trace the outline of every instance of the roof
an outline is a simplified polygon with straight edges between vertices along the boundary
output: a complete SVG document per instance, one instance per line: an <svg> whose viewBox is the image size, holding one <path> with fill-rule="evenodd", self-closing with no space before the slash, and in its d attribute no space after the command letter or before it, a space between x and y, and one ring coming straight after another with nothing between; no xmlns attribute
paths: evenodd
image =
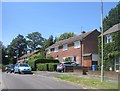
<svg viewBox="0 0 120 91"><path fill-rule="evenodd" d="M80 40L81 41L90 34L95 31L97 31L97 29L92 30L94 31L87 32L80 35L74 36L67 39L62 40L58 42L57 42L46 49L46 50L49 49L53 48L64 45L65 44L69 44L76 41Z"/></svg>
<svg viewBox="0 0 120 91"><path fill-rule="evenodd" d="M34 54L38 52L40 50L35 50L34 52L26 54L18 58L21 59L27 57L29 57Z"/></svg>
<svg viewBox="0 0 120 91"><path fill-rule="evenodd" d="M111 34L111 33L115 32L120 31L120 23L117 24L113 26L103 33L103 35ZM101 35L100 34L100 36L101 36Z"/></svg>

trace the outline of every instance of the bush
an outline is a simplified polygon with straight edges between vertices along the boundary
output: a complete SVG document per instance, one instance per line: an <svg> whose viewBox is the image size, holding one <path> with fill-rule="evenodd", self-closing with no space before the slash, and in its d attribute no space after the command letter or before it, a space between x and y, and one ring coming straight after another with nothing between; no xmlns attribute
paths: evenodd
<svg viewBox="0 0 120 91"><path fill-rule="evenodd" d="M48 56L47 59L54 60L54 57L50 56Z"/></svg>
<svg viewBox="0 0 120 91"><path fill-rule="evenodd" d="M31 66L32 70L35 70L35 60L27 60L26 63L27 63Z"/></svg>
<svg viewBox="0 0 120 91"><path fill-rule="evenodd" d="M59 61L58 60L50 59L38 59L37 58L36 63L59 63Z"/></svg>
<svg viewBox="0 0 120 91"><path fill-rule="evenodd" d="M48 70L51 71L56 71L57 65L58 64L53 63L49 63L48 66Z"/></svg>
<svg viewBox="0 0 120 91"><path fill-rule="evenodd" d="M58 60L48 59L32 59L25 61L31 66L32 70L35 70L33 71L37 70L36 67L37 69L37 65L35 64L42 63L59 63L59 61ZM50 68L51 70L53 69L51 68ZM47 65L47 67L48 67L48 66ZM48 71L48 68L47 69Z"/></svg>
<svg viewBox="0 0 120 91"><path fill-rule="evenodd" d="M40 71L56 71L57 64L53 63L48 63L42 64L44 63L40 64L37 64L37 70Z"/></svg>
<svg viewBox="0 0 120 91"><path fill-rule="evenodd" d="M37 70L40 71L47 71L47 65L45 64L37 64Z"/></svg>

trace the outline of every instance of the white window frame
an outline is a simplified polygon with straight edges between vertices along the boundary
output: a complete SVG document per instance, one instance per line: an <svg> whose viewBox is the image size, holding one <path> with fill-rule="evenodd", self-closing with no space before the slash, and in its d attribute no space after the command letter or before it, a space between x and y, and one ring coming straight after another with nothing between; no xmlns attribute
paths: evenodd
<svg viewBox="0 0 120 91"><path fill-rule="evenodd" d="M80 41L75 41L74 44L74 48L80 48Z"/></svg>
<svg viewBox="0 0 120 91"><path fill-rule="evenodd" d="M112 36L111 35L107 35L106 37L107 39L107 43L108 43L112 42Z"/></svg>
<svg viewBox="0 0 120 91"><path fill-rule="evenodd" d="M69 50L68 49L68 44L64 44L63 47L63 51Z"/></svg>
<svg viewBox="0 0 120 91"><path fill-rule="evenodd" d="M47 53L50 54L51 53L51 49L48 49Z"/></svg>
<svg viewBox="0 0 120 91"><path fill-rule="evenodd" d="M57 48L56 46L54 49L54 52L58 52L59 50L58 46Z"/></svg>
<svg viewBox="0 0 120 91"><path fill-rule="evenodd" d="M118 72L120 71L120 57L118 57L118 60L117 60L117 58L115 58L115 71ZM119 67L119 69L116 68L117 65ZM118 61L118 63L116 61ZM119 60L119 61L118 61Z"/></svg>

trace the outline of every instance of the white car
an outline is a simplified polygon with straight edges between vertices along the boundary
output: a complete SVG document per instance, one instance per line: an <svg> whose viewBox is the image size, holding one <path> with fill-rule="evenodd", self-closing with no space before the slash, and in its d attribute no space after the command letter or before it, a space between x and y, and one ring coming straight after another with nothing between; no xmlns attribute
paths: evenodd
<svg viewBox="0 0 120 91"><path fill-rule="evenodd" d="M20 73L18 74L25 73L33 73L30 71L32 71L31 67L26 63L17 63L14 68L14 73Z"/></svg>

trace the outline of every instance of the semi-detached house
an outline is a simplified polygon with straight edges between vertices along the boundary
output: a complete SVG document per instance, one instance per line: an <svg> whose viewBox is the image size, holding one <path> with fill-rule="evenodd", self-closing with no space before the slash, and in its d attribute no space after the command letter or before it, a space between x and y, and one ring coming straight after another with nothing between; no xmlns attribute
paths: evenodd
<svg viewBox="0 0 120 91"><path fill-rule="evenodd" d="M57 42L46 49L47 52L46 53L47 58L49 56L55 57L54 58L59 60L61 62L65 60L67 58L71 61L73 61L77 63L82 65L83 66L91 68L91 67L93 64L97 65L98 63L98 37L100 33L95 29L96 30L94 30L90 32L83 33L80 35L78 35L73 37L67 38L69 39L62 40L58 42Z"/></svg>
<svg viewBox="0 0 120 91"><path fill-rule="evenodd" d="M120 72L120 46L119 48L120 44L120 23L114 25L113 26L103 33L104 39L104 51L105 55L103 55L107 57L108 58L103 60L107 62L108 61L110 61L110 64L107 65L111 66L110 69L112 67L111 71L112 70L113 70L117 72ZM107 49L108 48L110 49Z"/></svg>

